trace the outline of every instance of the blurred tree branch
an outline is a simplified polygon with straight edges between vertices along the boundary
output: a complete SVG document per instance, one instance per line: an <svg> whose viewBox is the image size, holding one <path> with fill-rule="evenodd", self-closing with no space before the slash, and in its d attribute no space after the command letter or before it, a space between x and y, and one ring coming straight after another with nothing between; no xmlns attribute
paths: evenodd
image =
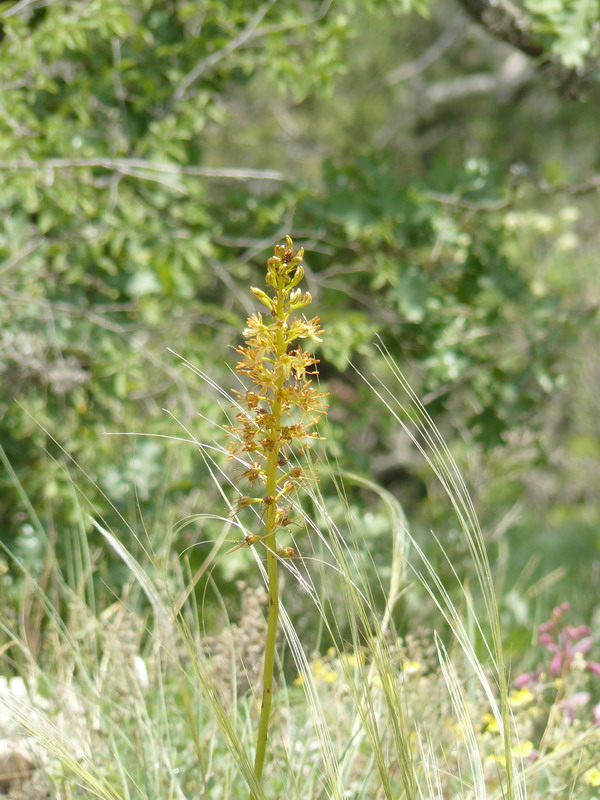
<svg viewBox="0 0 600 800"><path fill-rule="evenodd" d="M56 169L98 168L131 174L131 170L143 170L149 173L157 173L169 175L187 175L210 178L240 180L269 180L280 181L284 179L283 174L276 170L270 170L238 168L217 168L181 165L173 163L159 162L153 162L142 159L130 158L103 158L52 158L39 160L19 159L4 161L0 161L0 170L12 171L33 170L45 170L52 171ZM141 174L136 173L138 177L145 177Z"/></svg>
<svg viewBox="0 0 600 800"><path fill-rule="evenodd" d="M460 4L471 18L486 29L493 36L521 51L532 58L543 58L546 54L544 48L536 41L527 19L520 9L508 0L497 0L493 2L486 0L459 0Z"/></svg>
<svg viewBox="0 0 600 800"><path fill-rule="evenodd" d="M537 61L540 68L549 79L550 83L556 87L566 99L579 100L594 85L591 80L591 73L598 68L598 64L592 61L583 68L567 67L555 57L538 41L527 17L511 0L459 0L460 4L471 19L481 26L492 36Z"/></svg>
<svg viewBox="0 0 600 800"><path fill-rule="evenodd" d="M415 59L409 62L401 64L385 74L384 81L387 85L392 86L409 79L421 73L443 56L459 37L464 29L464 20L458 15L444 30L440 36Z"/></svg>
<svg viewBox="0 0 600 800"><path fill-rule="evenodd" d="M500 68L496 72L474 73L465 75L434 83L424 87L421 95L431 107L443 104L452 103L474 94L488 94L493 93L506 97L511 97L523 86L531 81L533 71L528 60L517 51L509 54Z"/></svg>
<svg viewBox="0 0 600 800"><path fill-rule="evenodd" d="M188 90L204 73L208 69L229 55L237 49L249 43L254 37L260 24L276 0L267 0L250 19L246 27L223 47L197 62L194 68L186 74L177 87L169 103L167 110L169 113L186 95Z"/></svg>

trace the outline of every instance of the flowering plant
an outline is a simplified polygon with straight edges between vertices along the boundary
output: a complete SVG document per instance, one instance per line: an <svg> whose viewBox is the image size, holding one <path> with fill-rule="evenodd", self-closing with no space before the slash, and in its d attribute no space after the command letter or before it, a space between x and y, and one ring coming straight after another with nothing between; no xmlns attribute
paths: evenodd
<svg viewBox="0 0 600 800"><path fill-rule="evenodd" d="M280 558L300 558L298 551L289 545L278 550L277 531L291 523L289 497L307 478L302 466L289 463L293 454L301 453L317 435L314 430L325 395L312 386L313 368L319 361L297 343L298 339L320 342L321 329L318 317L308 319L294 314L312 302L311 295L297 287L304 277L303 248L294 253L292 239L286 235L286 245L277 245L267 263L266 283L272 289L270 293L254 287L250 290L268 311L268 318L257 312L248 318L244 333L246 344L236 349L241 358L236 370L251 381L253 388L237 393L244 408L236 415L240 426L229 429L233 440L230 450L233 456L249 455L251 460L243 474L251 485L262 490L240 497L239 509L257 505L262 506L264 525L262 531L249 534L234 549L262 543L266 547L268 583L268 617L264 659L262 700L254 767L256 779L260 784L265 758L272 694L275 647L279 609L278 568Z"/></svg>
<svg viewBox="0 0 600 800"><path fill-rule="evenodd" d="M548 676L553 679L550 685L559 690L563 697L557 705L567 717L571 718L590 701L590 693L585 691L576 691L571 694L567 693L567 679L571 673L584 672L600 675L600 664L584 657L592 648L594 641L589 626L574 626L565 624L564 616L570 607L570 603L564 602L552 611L549 619L538 627L538 641L552 656L546 671L541 664L534 672L521 674L513 681L518 690L539 690L548 686L545 682ZM594 724L600 725L600 703L593 708Z"/></svg>

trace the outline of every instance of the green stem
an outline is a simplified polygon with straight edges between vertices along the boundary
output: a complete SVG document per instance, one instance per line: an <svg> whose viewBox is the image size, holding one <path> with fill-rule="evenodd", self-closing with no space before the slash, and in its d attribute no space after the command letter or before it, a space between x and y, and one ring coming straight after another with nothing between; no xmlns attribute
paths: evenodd
<svg viewBox="0 0 600 800"><path fill-rule="evenodd" d="M267 747L272 699L274 666L279 613L279 605L278 564L276 536L276 502L266 506L264 543L267 550L268 598L268 612L263 671L263 685L261 709L258 728L254 767L254 773L259 786L261 782ZM272 403L272 427L270 433L272 447L267 458L266 477L266 495L274 498L277 493L277 470L280 453L280 444L282 409L281 392L284 382L283 374L277 382ZM287 352L283 331L279 330L277 334L276 363ZM283 319L284 311L284 297L278 292L276 318ZM256 800L256 795L251 791L250 800Z"/></svg>
<svg viewBox="0 0 600 800"><path fill-rule="evenodd" d="M275 526L267 533L264 539L267 549L268 593L268 615L263 672L263 688L261 709L258 729L254 767L254 771L257 781L261 781L266 752L272 697L274 664L279 612L278 559L275 553ZM255 795L251 793L251 800L256 800Z"/></svg>

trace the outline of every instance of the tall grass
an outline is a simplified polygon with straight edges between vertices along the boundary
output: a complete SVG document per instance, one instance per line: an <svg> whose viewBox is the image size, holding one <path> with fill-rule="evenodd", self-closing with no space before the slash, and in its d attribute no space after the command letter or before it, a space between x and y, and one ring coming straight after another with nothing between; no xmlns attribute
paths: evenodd
<svg viewBox="0 0 600 800"><path fill-rule="evenodd" d="M344 473L316 447L310 470L322 480L306 483L306 501L290 497L293 514L302 523L291 530L293 549L303 557L278 557L282 639L269 638L275 677L269 731L270 756L257 771L254 740L263 690L255 665L263 656L265 631L263 587L274 586L263 560L277 551L269 537L254 538L262 513L249 504L248 519L238 513L243 492L224 445L199 441L184 425L178 446L195 446L222 501L223 506L175 523L171 529L139 529L121 517L119 527L109 525L85 497L86 471L71 461L76 476L72 501L79 523L67 533L70 563L61 565L48 544L44 585L13 560L25 587L20 616L12 623L1 622L0 674L21 676L28 693L0 691L0 710L16 734L33 737L41 746L39 758L44 788L53 799L95 797L107 800L210 798L310 800L452 798L531 800L550 795L542 776L554 769L558 756L552 751L531 762L523 759L511 704L510 678L493 578L484 539L468 490L440 433L383 346L389 381L362 374L376 403L410 436L446 492L472 556L468 574L453 573L458 591L450 591L417 541L396 498L363 476ZM210 572L237 541L252 544L237 554L253 558L260 581L243 589L243 606L235 621ZM373 582L377 571L369 556L369 523L357 516L346 492L358 485L388 517L391 558L385 581ZM394 627L398 602L424 589L435 612L435 630L402 641ZM118 596L98 586L89 535L93 528L126 568L128 576ZM200 532L199 543L207 557L196 571L186 551L173 559L173 542L181 525L193 523ZM583 770L598 734L590 727L562 749ZM224 416L243 411L237 398L211 382L204 372L182 358L181 363L218 392ZM44 528L13 472L8 471L41 535ZM591 797L574 769L567 797ZM485 711L496 732L493 758L481 720ZM207 630L207 595L220 620L220 630ZM311 616L310 641L297 624ZM250 468L243 454L235 455L240 470ZM453 568L441 532L437 543Z"/></svg>

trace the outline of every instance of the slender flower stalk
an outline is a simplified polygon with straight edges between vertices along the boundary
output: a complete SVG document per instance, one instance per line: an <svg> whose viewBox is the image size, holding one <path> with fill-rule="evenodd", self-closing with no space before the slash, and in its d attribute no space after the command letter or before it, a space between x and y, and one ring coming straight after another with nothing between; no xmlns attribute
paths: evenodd
<svg viewBox="0 0 600 800"><path fill-rule="evenodd" d="M236 350L241 357L236 370L250 380L253 389L237 393L244 408L237 416L239 426L230 429L233 440L232 455L251 457L250 464L243 475L256 490L240 498L239 509L255 505L262 506L262 530L249 534L233 550L261 543L266 549L268 585L268 616L264 658L262 702L258 729L254 768L257 781L261 782L266 752L272 699L275 650L279 612L279 591L278 568L280 559L301 557L296 549L289 545L278 549L277 532L290 524L290 497L307 478L302 467L289 463L292 455L303 452L312 439L320 438L314 430L319 414L323 413L323 394L313 387L311 377L318 360L296 343L300 338L320 342L321 331L318 317L309 320L294 313L312 303L311 295L297 288L304 276L302 248L294 253L292 239L286 235L286 245L276 245L267 265L266 282L271 291L252 287L251 292L267 309L267 316L256 312L249 317L244 334L247 343Z"/></svg>

